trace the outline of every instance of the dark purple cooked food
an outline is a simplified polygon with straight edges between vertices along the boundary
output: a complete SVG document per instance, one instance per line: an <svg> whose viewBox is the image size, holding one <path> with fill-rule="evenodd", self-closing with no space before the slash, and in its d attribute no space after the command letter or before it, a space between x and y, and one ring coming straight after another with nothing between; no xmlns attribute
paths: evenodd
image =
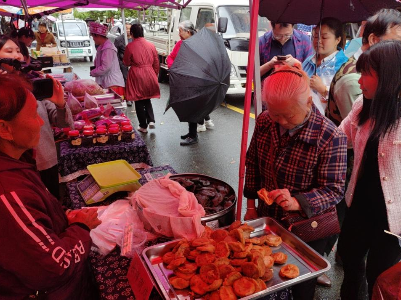
<svg viewBox="0 0 401 300"><path fill-rule="evenodd" d="M181 185L187 190L194 193L198 201L204 208L207 215L217 213L233 205L235 199L235 195L230 189L227 185L223 185L220 183L198 177L193 178L189 179L184 177L176 177L170 179L177 181Z"/></svg>

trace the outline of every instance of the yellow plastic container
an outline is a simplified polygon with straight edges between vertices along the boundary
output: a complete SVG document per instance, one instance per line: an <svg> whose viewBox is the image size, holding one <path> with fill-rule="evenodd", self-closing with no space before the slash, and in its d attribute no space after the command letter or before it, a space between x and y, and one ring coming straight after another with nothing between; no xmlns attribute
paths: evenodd
<svg viewBox="0 0 401 300"><path fill-rule="evenodd" d="M81 182L84 187L81 190L79 185L78 188L87 205L103 201L112 194L121 191L135 191L141 187L139 180L141 176L126 160L117 160L108 162L90 165L87 168L91 174ZM82 182L86 181L86 183Z"/></svg>
<svg viewBox="0 0 401 300"><path fill-rule="evenodd" d="M107 188L119 185L123 185L131 183L138 182L141 176L127 161L123 160L116 160L112 161L103 163L95 164L87 166L87 168L98 184L102 188Z"/></svg>

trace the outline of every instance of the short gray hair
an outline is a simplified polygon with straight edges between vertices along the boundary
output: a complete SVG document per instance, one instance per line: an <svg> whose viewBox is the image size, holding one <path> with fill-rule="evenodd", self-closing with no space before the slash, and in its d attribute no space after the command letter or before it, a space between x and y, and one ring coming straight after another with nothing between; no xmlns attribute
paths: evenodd
<svg viewBox="0 0 401 300"><path fill-rule="evenodd" d="M186 20L184 21L180 23L179 22L178 28L182 28L181 29L188 32L192 35L193 35L197 32L196 31L194 27L194 24L190 21L188 20Z"/></svg>

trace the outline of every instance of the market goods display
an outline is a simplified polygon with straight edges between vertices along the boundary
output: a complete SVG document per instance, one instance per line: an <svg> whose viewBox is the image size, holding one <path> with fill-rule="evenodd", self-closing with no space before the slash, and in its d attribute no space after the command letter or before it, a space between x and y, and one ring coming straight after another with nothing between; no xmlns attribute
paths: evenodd
<svg viewBox="0 0 401 300"><path fill-rule="evenodd" d="M196 297L200 296L204 299L236 299L248 296L266 289L266 283L273 278L273 264L285 264L288 256L281 252L274 253L267 242L272 240L277 247L282 242L280 237L273 235L267 235L253 238L249 236L255 229L244 222L235 221L228 229L221 229L213 230L206 226L202 237L189 241L184 239L178 242L171 251L165 253L162 258L165 268L173 271L173 275L169 277L170 284L177 290L187 289L191 295ZM279 274L283 278L293 279L300 275L297 265L289 264L282 267ZM276 236L280 239L272 239Z"/></svg>
<svg viewBox="0 0 401 300"><path fill-rule="evenodd" d="M173 176L171 179L176 181L188 191L194 193L198 201L203 207L205 210L206 214L212 214L217 213L223 210L232 206L235 200L235 193L230 193L230 189L228 185L224 185L219 182L214 182L210 179L204 179L201 177L196 177L190 178Z"/></svg>
<svg viewBox="0 0 401 300"><path fill-rule="evenodd" d="M94 81L90 79L80 79L69 82L67 82L64 87L65 91L70 92L76 97L85 96L85 93L88 93L90 95L99 95L104 94L104 92L102 88Z"/></svg>

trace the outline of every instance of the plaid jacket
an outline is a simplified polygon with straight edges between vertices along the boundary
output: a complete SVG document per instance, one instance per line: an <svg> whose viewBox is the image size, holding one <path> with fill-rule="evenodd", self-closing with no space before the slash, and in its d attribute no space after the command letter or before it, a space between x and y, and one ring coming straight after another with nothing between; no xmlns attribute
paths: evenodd
<svg viewBox="0 0 401 300"><path fill-rule="evenodd" d="M295 50L295 54L296 52L295 58L299 60L302 63L308 57L313 54L313 50L311 42L310 37L300 31L294 29L293 34L292 41L294 42ZM271 49L272 35L272 31L269 31L259 38L259 46L260 64L261 66L269 61L270 53Z"/></svg>
<svg viewBox="0 0 401 300"><path fill-rule="evenodd" d="M297 200L308 217L315 215L338 203L343 198L345 181L347 157L347 140L345 134L329 120L320 114L314 105L310 117L306 124L295 134L284 148L279 149L279 142L280 138L278 124L273 122L266 110L258 117L253 136L247 152L246 163L246 173L244 193L245 197L256 200L258 190L264 187L269 191L279 188L287 188ZM267 206L263 201L259 201L258 212L259 216L269 216L280 220L284 215L284 210L276 204ZM274 161L275 179L270 161Z"/></svg>

